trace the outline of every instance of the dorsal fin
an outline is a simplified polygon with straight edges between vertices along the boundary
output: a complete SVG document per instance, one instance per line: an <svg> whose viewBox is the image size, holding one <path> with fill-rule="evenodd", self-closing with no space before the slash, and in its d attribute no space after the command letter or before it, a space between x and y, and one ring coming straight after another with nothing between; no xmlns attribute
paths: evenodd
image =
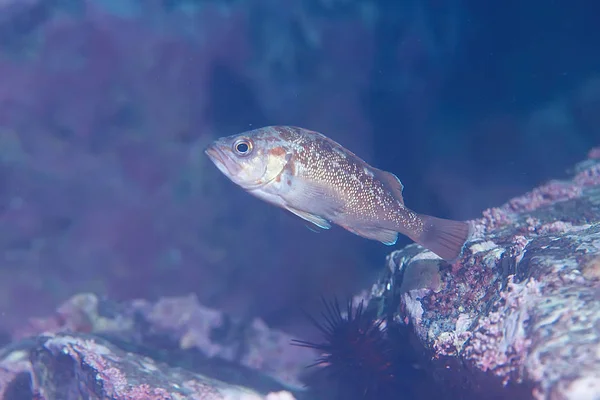
<svg viewBox="0 0 600 400"><path fill-rule="evenodd" d="M404 204L402 192L403 192L403 185L397 176L392 173L375 168L371 167L374 174L376 178L380 180L390 191L394 197L402 204Z"/></svg>

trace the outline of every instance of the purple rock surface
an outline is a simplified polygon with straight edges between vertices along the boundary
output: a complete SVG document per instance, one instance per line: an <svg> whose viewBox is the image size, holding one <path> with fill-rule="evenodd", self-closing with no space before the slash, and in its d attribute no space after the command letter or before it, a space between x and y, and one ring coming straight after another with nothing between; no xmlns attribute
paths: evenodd
<svg viewBox="0 0 600 400"><path fill-rule="evenodd" d="M0 399L25 398L32 395L43 400L88 398L135 399L294 399L304 392L300 384L300 376L305 366L315 358L317 354L289 345L291 337L282 332L270 329L260 320L235 320L227 315L200 305L195 296L162 299L153 304L142 300L119 303L101 299L91 294L80 294L75 296L58 308L55 314L46 318L31 319L29 323L13 332L12 343L0 351Z"/></svg>
<svg viewBox="0 0 600 400"><path fill-rule="evenodd" d="M290 392L282 391L263 394L253 390L224 382L180 368L174 368L138 354L124 351L107 341L94 336L79 334L57 334L38 337L27 353L22 349L7 353L0 364L0 393L3 399L30 398L49 400L92 399L132 399L159 400L199 399L214 400L236 399L255 400L265 399L272 400L290 400L295 398ZM7 384L6 377L12 374L14 379ZM29 373L32 379L23 379Z"/></svg>
<svg viewBox="0 0 600 400"><path fill-rule="evenodd" d="M383 301L396 322L412 325L415 333L431 357L429 367L458 397L529 399L567 399L580 400L600 398L600 223L600 162L597 158L598 150L592 150L589 159L574 167L570 180L552 181L508 202L500 207L486 210L481 218L473 221L474 233L460 260L450 265L415 244L388 255L388 272L371 290L371 302Z"/></svg>

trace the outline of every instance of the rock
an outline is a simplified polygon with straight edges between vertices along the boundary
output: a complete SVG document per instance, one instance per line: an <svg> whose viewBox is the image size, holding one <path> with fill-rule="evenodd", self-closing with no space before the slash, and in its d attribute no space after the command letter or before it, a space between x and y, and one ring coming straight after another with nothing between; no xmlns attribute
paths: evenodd
<svg viewBox="0 0 600 400"><path fill-rule="evenodd" d="M576 166L569 180L550 182L497 208L486 210L481 218L473 221L474 233L460 260L450 265L418 245L411 245L388 256L388 271L372 289L370 302L386 305L384 309L396 323L410 324L430 357L429 368L457 397L529 399L600 399L600 160L596 156Z"/></svg>
<svg viewBox="0 0 600 400"><path fill-rule="evenodd" d="M21 348L24 346L11 346L10 350L4 349L0 354L0 399L5 400L28 400L32 398L31 385L31 374L30 376L31 366L28 357L29 354L26 348Z"/></svg>
<svg viewBox="0 0 600 400"><path fill-rule="evenodd" d="M249 321L235 319L219 311L202 306L195 295L179 297L162 298L155 302L137 300L120 303L100 298L90 292L74 296L59 307L53 316L31 319L28 324L13 332L12 339L17 340L49 332L53 333L66 332L95 333L136 351L143 351L155 357L171 357L187 359L193 354L198 368L217 368L210 360L218 360L258 372L279 382L285 387L298 388L302 386L300 376L316 356L315 352L288 345L293 337L281 331L270 329L260 318Z"/></svg>
<svg viewBox="0 0 600 400"><path fill-rule="evenodd" d="M7 386L3 377L8 374L0 375L3 399L21 399L30 398L49 400L66 400L83 398L94 399L121 399L168 400L189 399L194 400L207 399L286 400L295 398L288 392L280 392L263 395L256 391L227 383L179 368L174 368L138 354L124 351L106 340L91 335L59 333L55 335L44 335L31 342L28 351L18 348L5 352L3 359L0 363L0 371L13 372L13 379ZM10 367L16 365L22 368Z"/></svg>
<svg viewBox="0 0 600 400"><path fill-rule="evenodd" d="M140 300L118 303L84 293L73 297L63 304L54 315L44 318L32 319L29 324L12 332L12 342L0 351L0 399L30 399L33 394L44 400L57 399L64 400L81 398L142 399L301 399L304 392L300 386L299 375L316 354L290 345L291 337L281 332L269 329L261 320L240 321L199 304L195 296L164 298L154 303Z"/></svg>

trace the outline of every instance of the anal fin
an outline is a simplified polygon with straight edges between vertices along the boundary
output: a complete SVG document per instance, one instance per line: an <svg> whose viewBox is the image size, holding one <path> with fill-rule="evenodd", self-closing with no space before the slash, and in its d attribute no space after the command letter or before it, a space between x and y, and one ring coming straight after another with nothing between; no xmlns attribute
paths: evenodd
<svg viewBox="0 0 600 400"><path fill-rule="evenodd" d="M398 233L392 230L385 229L381 228L369 228L361 227L363 228L354 227L342 226L347 230L359 236L369 239L378 241L384 244L389 246L394 245L397 241L398 237Z"/></svg>
<svg viewBox="0 0 600 400"><path fill-rule="evenodd" d="M320 233L323 232L323 229L311 223L312 224L306 224L306 228L312 232L316 233Z"/></svg>
<svg viewBox="0 0 600 400"><path fill-rule="evenodd" d="M326 219L317 215L311 214L307 212L287 207L287 210L305 220L313 224L322 229L330 229L331 225Z"/></svg>

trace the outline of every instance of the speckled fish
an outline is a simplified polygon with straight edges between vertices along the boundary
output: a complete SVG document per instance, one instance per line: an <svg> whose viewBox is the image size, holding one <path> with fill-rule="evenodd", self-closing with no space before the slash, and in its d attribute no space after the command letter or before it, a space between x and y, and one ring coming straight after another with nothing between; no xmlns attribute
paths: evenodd
<svg viewBox="0 0 600 400"><path fill-rule="evenodd" d="M463 246L470 234L470 226L467 222L447 220L416 213L404 205L402 182L393 174L373 167L339 144L320 133L297 127L283 126L269 126L218 139L208 146L205 152L220 171L236 184L257 197L277 206L281 207L323 229L329 229L332 222L362 237L379 241L387 245L394 245L400 232L449 262L460 256Z"/></svg>

